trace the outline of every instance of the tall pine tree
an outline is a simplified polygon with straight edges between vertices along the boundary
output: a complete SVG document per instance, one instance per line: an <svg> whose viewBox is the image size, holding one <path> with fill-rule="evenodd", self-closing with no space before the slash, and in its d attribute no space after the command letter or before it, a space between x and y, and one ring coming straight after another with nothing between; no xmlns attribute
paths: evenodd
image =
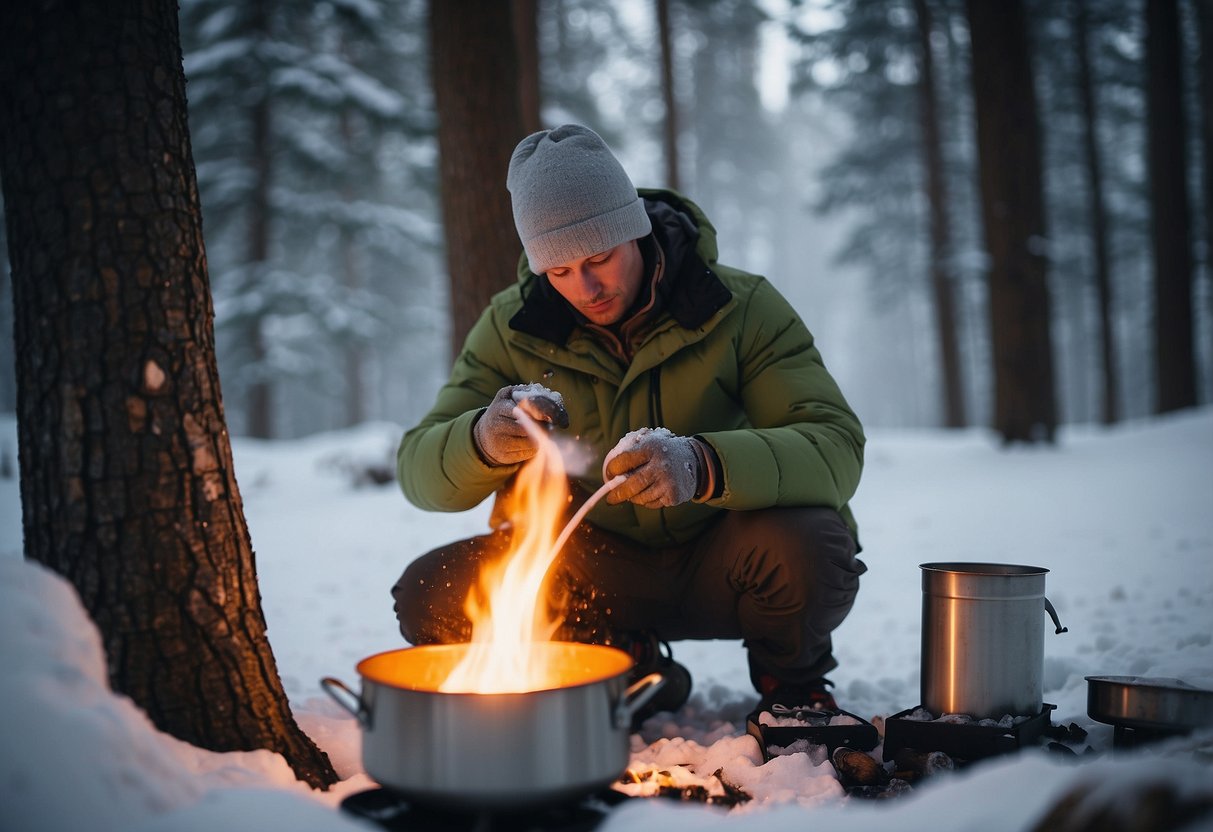
<svg viewBox="0 0 1213 832"><path fill-rule="evenodd" d="M213 347L212 308L189 135L175 2L144 2L28 6L10 14L0 32L0 168L11 248L18 357L18 424L25 554L70 579L101 634L113 687L142 707L160 729L196 745L220 751L267 748L282 754L302 780L325 787L337 779L328 759L295 725L266 634L252 549L235 476Z"/></svg>
<svg viewBox="0 0 1213 832"><path fill-rule="evenodd" d="M1020 0L990 4L977 0L966 0L972 50L973 97L975 105L984 234L989 258L990 312L995 394L994 426L1006 442L1052 441L1057 424L1051 335L1041 146L1026 16Z"/></svg>

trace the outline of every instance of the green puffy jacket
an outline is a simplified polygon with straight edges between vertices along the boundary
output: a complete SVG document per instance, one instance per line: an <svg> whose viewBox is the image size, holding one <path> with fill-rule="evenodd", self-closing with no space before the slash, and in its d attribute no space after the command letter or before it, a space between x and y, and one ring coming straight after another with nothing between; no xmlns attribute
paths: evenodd
<svg viewBox="0 0 1213 832"><path fill-rule="evenodd" d="M764 278L718 264L715 230L697 206L674 192L641 190L666 262L660 315L636 346L632 362L624 367L578 319L542 276L532 274L521 257L518 286L497 294L474 326L432 410L404 436L398 452L398 477L407 498L422 509L466 511L506 485L519 466L492 467L483 462L472 441L473 423L503 385L537 382L562 394L571 421L567 431L589 452L589 468L573 477L588 494L600 487L603 457L627 432L645 426L666 428L679 435L699 437L713 448L721 464L723 487L712 500L657 510L599 502L586 519L599 526L653 546L684 542L700 533L716 512L783 506L824 505L840 510L853 531L856 527L847 505L860 481L865 439L860 424L822 362L812 336L792 307Z"/></svg>

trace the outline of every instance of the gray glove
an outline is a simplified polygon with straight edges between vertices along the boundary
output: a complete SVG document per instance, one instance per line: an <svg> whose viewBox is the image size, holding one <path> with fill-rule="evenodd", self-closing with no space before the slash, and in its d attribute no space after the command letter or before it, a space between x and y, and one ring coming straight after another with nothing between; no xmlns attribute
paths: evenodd
<svg viewBox="0 0 1213 832"><path fill-rule="evenodd" d="M515 415L515 408L521 409L535 421L565 427L569 425L569 417L558 394L536 385L509 385L500 389L488 407L476 422L473 431L474 444L485 461L492 465L503 466L521 463L533 457L537 451L537 443L526 431Z"/></svg>
<svg viewBox="0 0 1213 832"><path fill-rule="evenodd" d="M603 476L605 482L621 474L627 474L626 481L607 494L607 503L614 504L630 501L647 508L669 507L687 502L695 496L698 484L703 480L703 452L697 448L698 442L693 438L678 436L664 428L643 428L625 435L604 460Z"/></svg>

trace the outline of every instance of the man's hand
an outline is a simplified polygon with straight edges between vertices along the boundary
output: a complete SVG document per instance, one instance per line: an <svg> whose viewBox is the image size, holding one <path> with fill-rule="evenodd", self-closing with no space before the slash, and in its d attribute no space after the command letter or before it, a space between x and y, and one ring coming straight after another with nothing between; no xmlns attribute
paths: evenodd
<svg viewBox="0 0 1213 832"><path fill-rule="evenodd" d="M692 500L703 477L703 452L697 448L697 440L676 435L664 428L643 428L626 435L605 458L603 472L604 482L620 474L627 474L626 481L610 492L606 498L608 503L615 504L630 501L647 508L657 508L674 506Z"/></svg>
<svg viewBox="0 0 1213 832"><path fill-rule="evenodd" d="M539 446L515 415L516 407L538 422L546 422L562 427L568 427L569 418L558 393L547 390L539 385L511 385L500 389L486 410L477 421L473 430L473 440L482 457L491 465L504 466L523 462L534 456Z"/></svg>

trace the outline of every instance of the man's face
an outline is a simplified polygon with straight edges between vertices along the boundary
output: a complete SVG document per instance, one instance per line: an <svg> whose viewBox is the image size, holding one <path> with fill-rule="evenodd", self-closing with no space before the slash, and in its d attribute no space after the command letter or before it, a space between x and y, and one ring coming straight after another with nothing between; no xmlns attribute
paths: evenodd
<svg viewBox="0 0 1213 832"><path fill-rule="evenodd" d="M636 240L632 240L611 249L549 269L546 277L559 294L593 323L604 326L617 323L639 295L643 275L643 260Z"/></svg>

